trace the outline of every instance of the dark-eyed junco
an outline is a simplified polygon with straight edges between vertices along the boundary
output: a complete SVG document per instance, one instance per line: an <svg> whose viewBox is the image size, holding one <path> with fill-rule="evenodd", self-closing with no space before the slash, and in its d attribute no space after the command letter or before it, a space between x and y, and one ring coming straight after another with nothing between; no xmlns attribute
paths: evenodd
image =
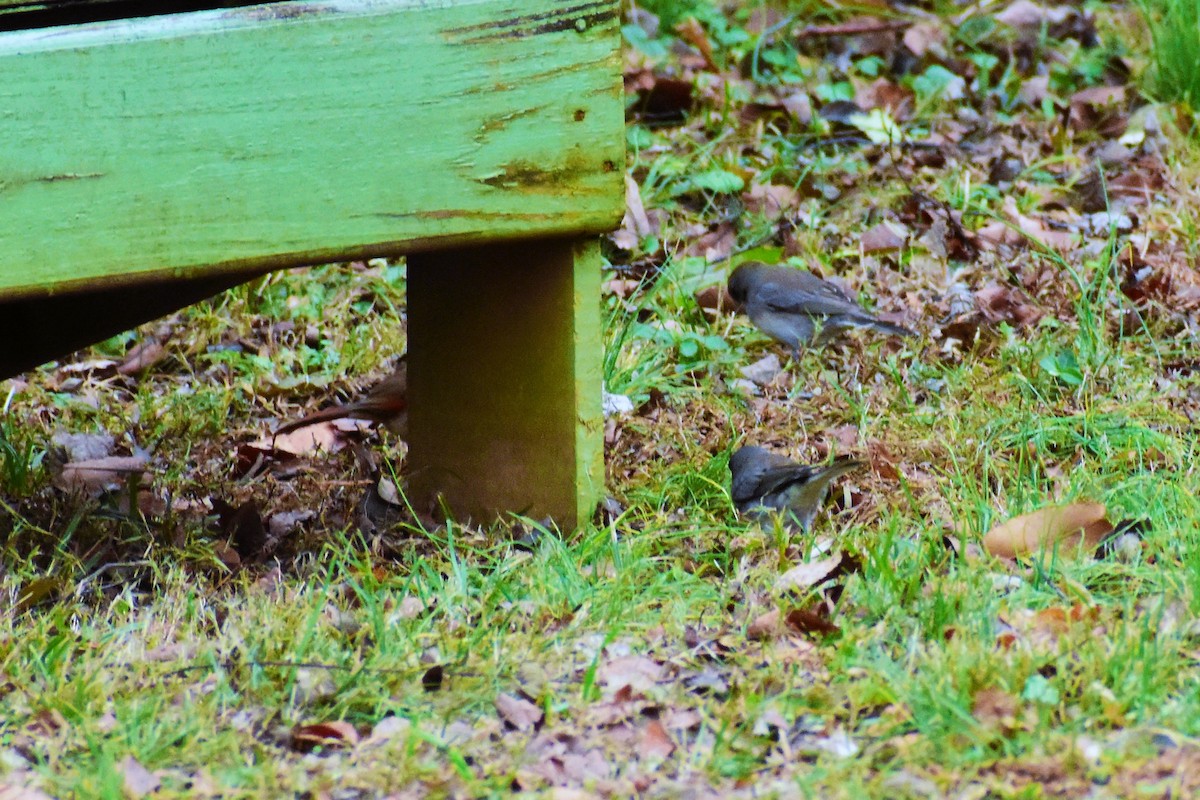
<svg viewBox="0 0 1200 800"><path fill-rule="evenodd" d="M801 348L812 341L819 346L851 328L866 328L887 334L910 336L916 334L907 328L878 320L834 285L804 270L755 262L746 262L735 269L728 280L728 293L742 305L752 323L769 336L791 348L798 356Z"/></svg>
<svg viewBox="0 0 1200 800"><path fill-rule="evenodd" d="M758 446L744 446L735 451L729 461L732 483L731 496L739 513L753 515L783 514L793 525L803 530L808 529L825 499L830 483L836 478L862 466L864 462L847 457L841 457L826 465L802 465Z"/></svg>
<svg viewBox="0 0 1200 800"><path fill-rule="evenodd" d="M275 431L275 435L281 435L309 425L341 418L353 418L370 420L381 424L403 437L407 431L407 360L402 358L393 373L374 386L362 400L334 406L317 411L293 422L281 426Z"/></svg>

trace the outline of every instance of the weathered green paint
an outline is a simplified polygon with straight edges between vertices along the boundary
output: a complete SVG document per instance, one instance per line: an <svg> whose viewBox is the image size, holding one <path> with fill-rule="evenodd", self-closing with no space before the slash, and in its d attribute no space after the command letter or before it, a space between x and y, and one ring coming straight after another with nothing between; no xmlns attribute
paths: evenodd
<svg viewBox="0 0 1200 800"><path fill-rule="evenodd" d="M124 281L194 277L553 235L580 235L612 228L621 213L622 108L616 2L533 0L312 0L0 34L0 300Z"/></svg>
<svg viewBox="0 0 1200 800"><path fill-rule="evenodd" d="M601 271L597 244L567 240L550 240L418 255L409 260L409 451L406 463L410 496L419 507L429 508L439 495L456 515L487 521L508 510L538 518L549 515L566 529L589 518L603 488L599 279Z"/></svg>
<svg viewBox="0 0 1200 800"><path fill-rule="evenodd" d="M576 243L573 267L573 348L572 373L575 381L576 415L575 423L576 503L576 521L590 520L604 492L605 469L604 458L603 377L603 336L600 303L603 262L598 241L591 239Z"/></svg>

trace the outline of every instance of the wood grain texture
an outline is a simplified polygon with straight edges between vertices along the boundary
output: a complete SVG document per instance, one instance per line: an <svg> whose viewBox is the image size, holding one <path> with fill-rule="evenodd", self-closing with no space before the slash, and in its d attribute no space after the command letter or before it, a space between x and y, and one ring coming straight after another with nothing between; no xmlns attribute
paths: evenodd
<svg viewBox="0 0 1200 800"><path fill-rule="evenodd" d="M616 2L556 2L552 0L333 0L297 2L0 34L0 241L0 298L174 277L223 274L550 235L583 235L613 228L622 212L623 117Z"/></svg>
<svg viewBox="0 0 1200 800"><path fill-rule="evenodd" d="M408 282L409 312L408 340L409 450L405 463L410 499L423 511L443 503L458 517L485 523L506 512L552 518L566 530L589 520L604 487L600 294L601 259L597 241L592 241L550 240L422 254L409 259Z"/></svg>

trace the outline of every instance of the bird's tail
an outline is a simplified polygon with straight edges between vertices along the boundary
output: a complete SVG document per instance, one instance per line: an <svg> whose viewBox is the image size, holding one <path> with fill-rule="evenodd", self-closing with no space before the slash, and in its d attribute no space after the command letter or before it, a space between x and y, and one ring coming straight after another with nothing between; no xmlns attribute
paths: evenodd
<svg viewBox="0 0 1200 800"><path fill-rule="evenodd" d="M842 455L829 464L813 466L808 480L796 485L796 498L800 500L801 504L816 506L821 502L830 483L839 477L866 465L867 462Z"/></svg>
<svg viewBox="0 0 1200 800"><path fill-rule="evenodd" d="M867 462L848 456L840 456L828 465L817 467L817 474L813 479L827 483L843 475L867 465Z"/></svg>
<svg viewBox="0 0 1200 800"><path fill-rule="evenodd" d="M868 322L864 323L864 327L885 334L911 337L917 335L915 331L905 327L875 319L872 319Z"/></svg>

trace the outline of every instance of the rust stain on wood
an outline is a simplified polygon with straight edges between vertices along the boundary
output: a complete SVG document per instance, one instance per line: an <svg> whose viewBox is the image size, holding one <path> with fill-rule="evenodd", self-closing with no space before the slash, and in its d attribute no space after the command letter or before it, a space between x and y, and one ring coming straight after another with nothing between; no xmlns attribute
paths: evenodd
<svg viewBox="0 0 1200 800"><path fill-rule="evenodd" d="M555 165L543 165L523 159L515 159L506 163L495 173L476 179L477 182L493 188L511 190L547 191L570 187L575 193L588 191L579 178L605 171L604 166L594 164L588 157L574 149L567 152L563 163Z"/></svg>

